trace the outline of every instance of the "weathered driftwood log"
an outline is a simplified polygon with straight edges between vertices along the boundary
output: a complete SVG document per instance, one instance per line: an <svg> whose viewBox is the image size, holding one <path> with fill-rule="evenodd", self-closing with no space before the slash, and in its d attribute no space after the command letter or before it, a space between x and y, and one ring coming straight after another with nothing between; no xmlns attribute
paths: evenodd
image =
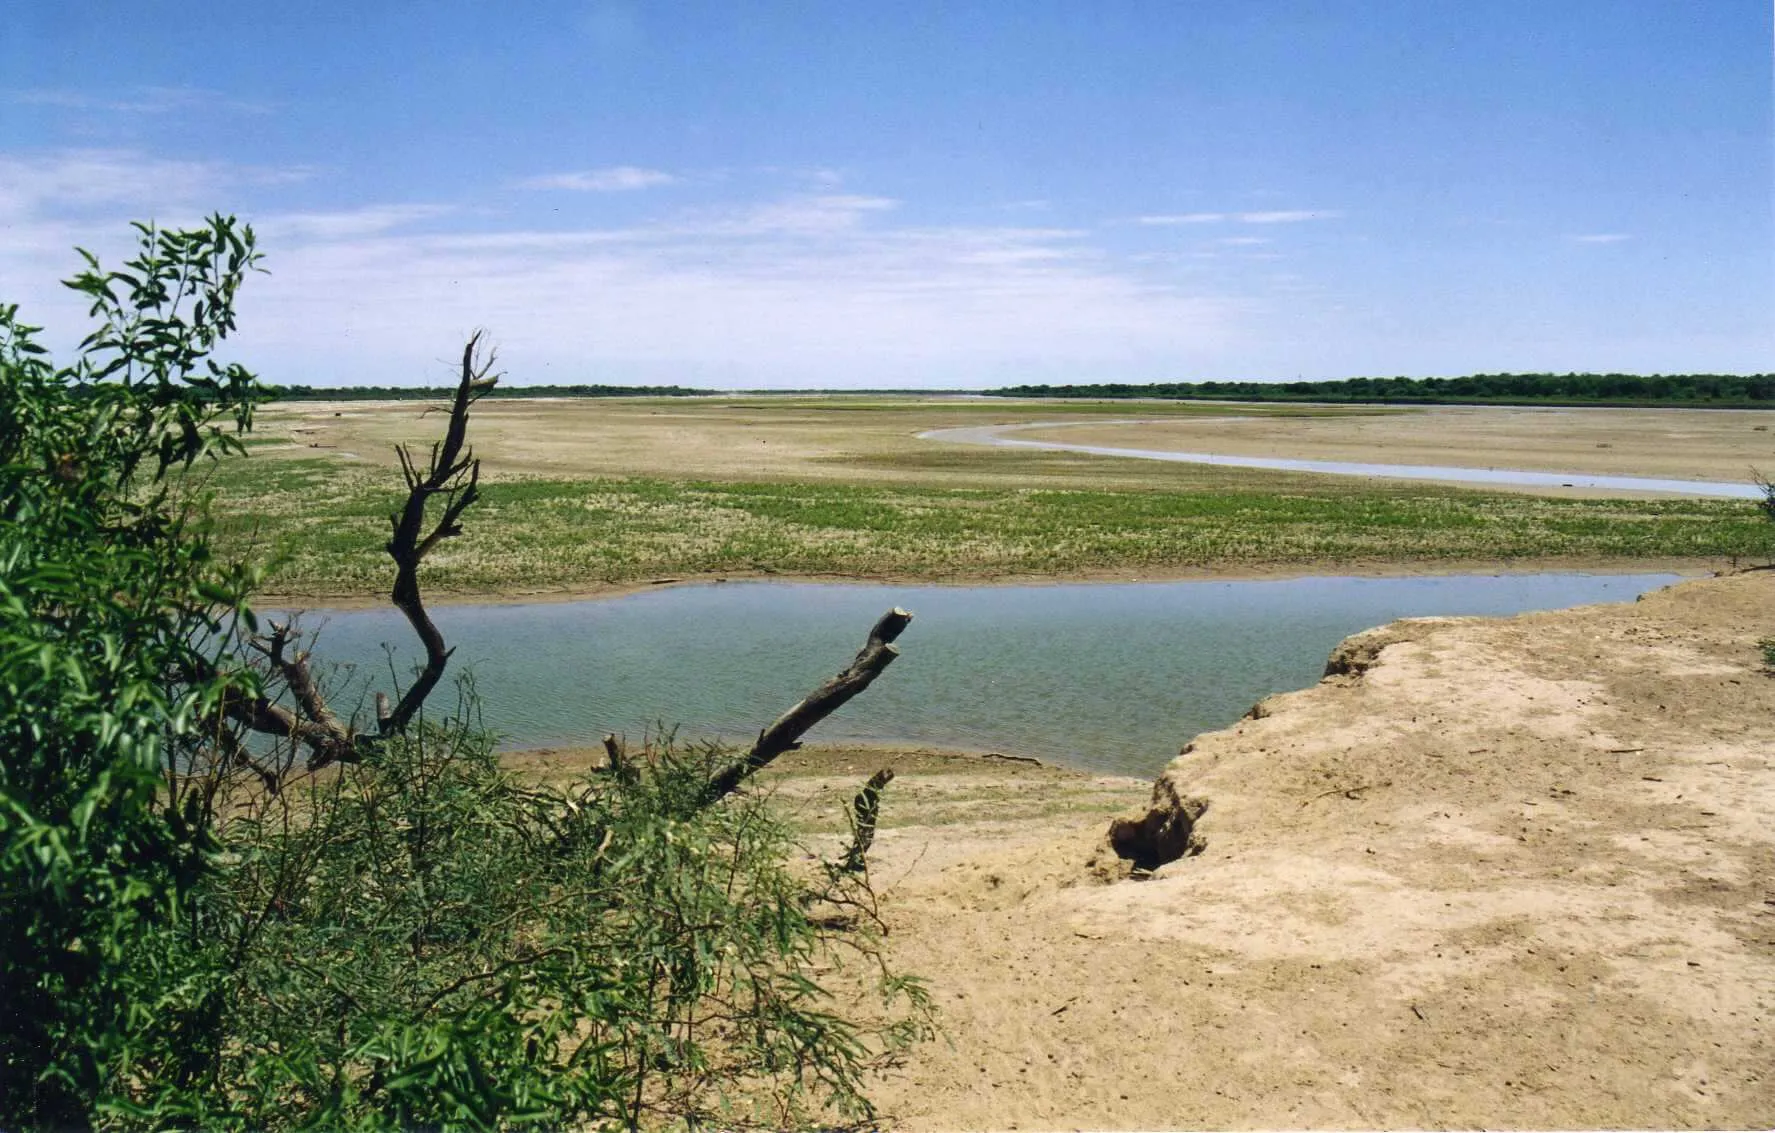
<svg viewBox="0 0 1775 1133"><path fill-rule="evenodd" d="M884 614L872 628L866 642L849 666L785 712L763 731L746 756L729 765L710 780L703 793L702 805L710 805L736 790L744 780L782 754L800 747L800 736L866 688L899 654L893 643L912 620L912 613L896 607Z"/></svg>

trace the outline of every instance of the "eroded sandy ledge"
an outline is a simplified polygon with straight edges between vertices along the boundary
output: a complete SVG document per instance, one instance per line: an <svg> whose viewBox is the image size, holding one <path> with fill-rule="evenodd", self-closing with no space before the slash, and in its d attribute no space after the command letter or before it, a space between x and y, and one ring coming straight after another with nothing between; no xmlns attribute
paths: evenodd
<svg viewBox="0 0 1775 1133"><path fill-rule="evenodd" d="M949 1041L926 1044L876 1091L896 1128L1767 1127L1775 1122L1775 773L1775 679L1762 672L1758 638L1775 634L1775 573L1757 572L1681 584L1633 603L1497 619L1416 619L1352 638L1344 671L1307 690L1272 698L1235 727L1200 737L1166 772L1182 792L1210 797L1206 853L1162 867L1151 881L1101 884L1086 867L1104 826L910 827L886 831L876 846L899 963L928 978L945 1013Z"/></svg>

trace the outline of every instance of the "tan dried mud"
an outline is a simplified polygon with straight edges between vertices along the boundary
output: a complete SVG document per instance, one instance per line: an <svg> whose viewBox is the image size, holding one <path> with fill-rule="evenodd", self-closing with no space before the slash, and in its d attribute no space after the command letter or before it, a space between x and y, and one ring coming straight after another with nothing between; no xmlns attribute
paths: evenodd
<svg viewBox="0 0 1775 1133"><path fill-rule="evenodd" d="M1747 482L1755 469L1775 470L1775 448L1769 415L1764 411L1507 407L1436 407L1389 415L1303 417L1284 419L1221 417L1019 430L1018 439L1229 455L1367 463L1545 471L1661 478Z"/></svg>
<svg viewBox="0 0 1775 1133"><path fill-rule="evenodd" d="M897 962L927 977L943 1010L947 1039L925 1045L875 1089L891 1127L908 1129L1585 1127L1592 1128L1767 1127L1775 1123L1775 816L1775 679L1763 672L1756 639L1775 632L1775 572L1685 582L1632 603L1496 619L1413 619L1358 636L1344 647L1348 671L1303 691L1271 698L1238 726L1200 737L1167 771L1183 792L1209 796L1206 854L1164 866L1152 880L1100 883L1085 866L1103 836L1102 819L954 822L883 830L875 853Z"/></svg>
<svg viewBox="0 0 1775 1133"><path fill-rule="evenodd" d="M978 486L1137 488L1224 476L1220 471L1113 459L987 449L920 440L919 432L942 427L1137 415L1121 402L1030 402L933 396L882 398L822 394L817 396L573 399L492 399L477 404L474 415L474 448L488 474L577 478L615 476ZM261 437L286 439L285 455L327 455L394 464L393 446L426 435L437 406L428 402L278 402L263 409L255 430ZM1257 415L1279 421L1318 415L1374 415L1397 411L1364 407L1243 406L1173 403L1139 405L1137 416L1194 418ZM1274 474L1261 482L1286 483L1288 477Z"/></svg>
<svg viewBox="0 0 1775 1133"><path fill-rule="evenodd" d="M829 395L811 398L750 398L493 400L476 407L475 447L490 473L573 477L639 475L700 478L920 483L936 486L983 486L1013 481L1027 487L1132 488L1225 481L1282 485L1309 475L1220 469L1109 457L983 448L919 439L920 432L949 426L1054 422L1016 436L1081 444L1366 463L1422 464L1745 482L1754 468L1775 473L1775 416L1765 411L1514 407L1390 407L930 398L872 399ZM288 402L263 409L258 433L288 438L290 453L345 455L392 464L394 444L425 433L426 404L413 402ZM1055 426L1096 418L1125 423ZM1538 494L1585 494L1539 488Z"/></svg>

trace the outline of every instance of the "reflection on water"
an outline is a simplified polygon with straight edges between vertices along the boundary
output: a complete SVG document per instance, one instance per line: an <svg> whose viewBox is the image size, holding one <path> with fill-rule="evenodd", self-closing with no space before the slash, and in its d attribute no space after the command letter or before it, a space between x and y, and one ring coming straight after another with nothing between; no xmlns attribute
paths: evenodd
<svg viewBox="0 0 1775 1133"><path fill-rule="evenodd" d="M1509 613L1631 598L1676 580L1675 574L1397 577L991 587L730 583L679 587L602 600L552 604L442 607L434 616L455 651L451 670L473 669L488 725L512 747L590 744L608 730L636 737L663 722L683 734L751 738L770 719L851 660L876 616L895 604L917 616L899 643L904 655L865 693L811 733L809 740L895 741L1026 754L1083 768L1142 775L1154 773L1195 733L1228 725L1263 695L1313 684L1329 652L1345 635L1404 616ZM308 615L305 625L325 625L315 657L354 665L386 689L390 663L409 672L420 654L398 612L372 611Z"/></svg>

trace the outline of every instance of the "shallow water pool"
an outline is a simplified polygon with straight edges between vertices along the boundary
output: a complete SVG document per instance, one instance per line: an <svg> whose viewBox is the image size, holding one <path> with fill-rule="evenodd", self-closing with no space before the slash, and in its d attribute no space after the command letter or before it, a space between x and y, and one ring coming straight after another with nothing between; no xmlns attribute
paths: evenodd
<svg viewBox="0 0 1775 1133"><path fill-rule="evenodd" d="M664 723L686 736L722 735L743 741L851 659L877 615L897 604L917 615L899 643L903 654L870 689L808 735L809 740L896 742L1021 754L1092 770L1150 776L1197 732L1226 726L1265 695L1314 684L1331 649L1348 634L1404 616L1509 613L1631 598L1679 579L1675 574L1565 574L1383 578L1315 577L1286 580L966 587L741 582L673 587L615 598L567 603L440 607L433 616L456 651L450 672L472 671L487 723L509 747L586 745L609 730L636 738ZM388 689L390 668L409 673L419 654L404 620L391 609L308 614L303 624L324 627L314 656L346 665L336 705L347 706L371 674ZM442 687L433 705L452 700Z"/></svg>

